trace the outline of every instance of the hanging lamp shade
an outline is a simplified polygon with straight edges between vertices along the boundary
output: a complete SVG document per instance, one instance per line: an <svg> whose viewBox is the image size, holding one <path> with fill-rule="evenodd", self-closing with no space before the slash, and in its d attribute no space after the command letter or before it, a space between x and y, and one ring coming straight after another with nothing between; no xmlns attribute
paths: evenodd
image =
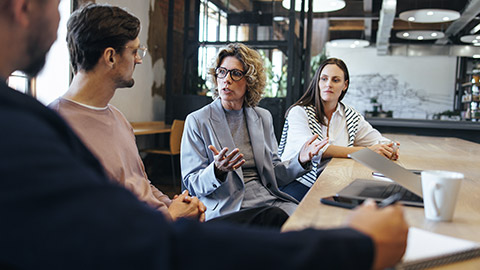
<svg viewBox="0 0 480 270"><path fill-rule="evenodd" d="M340 48L350 48L352 49L357 48L361 48L366 47L370 45L370 42L366 40L360 39L335 39L337 40L332 40L327 43L329 47L330 46Z"/></svg>
<svg viewBox="0 0 480 270"><path fill-rule="evenodd" d="M346 3L342 0L314 0L313 3L313 12L315 13L326 12L336 11L341 9L345 7ZM289 10L290 9L291 1L289 0L283 0L282 5L285 9ZM301 12L301 0L296 0L295 3L295 11L299 12L300 10ZM308 0L305 0L305 12L309 11L308 10Z"/></svg>
<svg viewBox="0 0 480 270"><path fill-rule="evenodd" d="M445 37L445 35L443 32L434 30L412 30L408 31L401 31L396 33L397 38L412 40L420 40L418 41L427 40L432 40L439 39Z"/></svg>
<svg viewBox="0 0 480 270"><path fill-rule="evenodd" d="M480 35L466 35L461 37L460 40L465 43L471 43L475 46L480 46Z"/></svg>
<svg viewBox="0 0 480 270"><path fill-rule="evenodd" d="M405 11L399 14L399 19L406 21L420 23L439 23L448 22L456 20L460 17L460 13L454 10L438 9L419 9L413 10Z"/></svg>

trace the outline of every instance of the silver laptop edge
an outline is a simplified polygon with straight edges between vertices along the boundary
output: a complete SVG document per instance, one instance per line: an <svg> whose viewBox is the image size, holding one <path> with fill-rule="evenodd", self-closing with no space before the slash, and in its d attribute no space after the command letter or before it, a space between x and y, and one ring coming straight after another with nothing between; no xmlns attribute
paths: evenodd
<svg viewBox="0 0 480 270"><path fill-rule="evenodd" d="M387 177L419 196L422 197L421 177L404 168L392 161L378 154L367 148L363 149L348 155L349 157L366 166L385 175Z"/></svg>

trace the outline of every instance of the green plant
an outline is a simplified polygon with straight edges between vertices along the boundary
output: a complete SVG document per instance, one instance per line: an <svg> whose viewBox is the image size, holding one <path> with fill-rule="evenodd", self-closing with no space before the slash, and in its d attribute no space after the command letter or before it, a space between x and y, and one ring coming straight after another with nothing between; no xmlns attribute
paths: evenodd
<svg viewBox="0 0 480 270"><path fill-rule="evenodd" d="M453 111L449 110L445 111L442 112L438 113L437 113L433 115L433 119L440 119L443 117L441 116L445 116L449 118L453 117L458 116L460 117L460 113L458 112Z"/></svg>
<svg viewBox="0 0 480 270"><path fill-rule="evenodd" d="M208 93L208 88L206 84L206 80L205 80L200 76L196 76L198 77L192 77L190 80L190 85L191 85L190 89L195 89L196 93L199 95L206 95L207 91Z"/></svg>
<svg viewBox="0 0 480 270"><path fill-rule="evenodd" d="M266 75L266 84L264 96L267 97L286 97L286 65L282 65L282 72L279 74L275 74L273 71L273 65L271 61L267 56L264 51L259 51L264 63L264 67Z"/></svg>
<svg viewBox="0 0 480 270"><path fill-rule="evenodd" d="M259 52L264 62L264 66L267 78L264 97L285 97L287 92L287 64L282 65L281 72L280 74L274 74L273 69L273 65L270 59L264 51L260 50ZM321 63L327 59L327 56L324 49L322 53L312 57L311 60L311 70L310 70L312 78L319 67L320 67Z"/></svg>
<svg viewBox="0 0 480 270"><path fill-rule="evenodd" d="M452 111L449 110L442 112L437 115L441 115L450 116L448 117L459 115L459 113L457 112Z"/></svg>
<svg viewBox="0 0 480 270"><path fill-rule="evenodd" d="M323 49L322 53L319 54L315 56L311 57L311 62L310 60L311 66L311 71L310 78L314 78L312 77L316 74L315 73L322 63L328 58L326 54L325 49Z"/></svg>

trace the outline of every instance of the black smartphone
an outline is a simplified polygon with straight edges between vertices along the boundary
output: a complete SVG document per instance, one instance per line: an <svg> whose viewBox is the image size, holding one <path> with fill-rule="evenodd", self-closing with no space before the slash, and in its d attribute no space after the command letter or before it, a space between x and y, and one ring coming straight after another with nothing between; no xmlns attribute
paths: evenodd
<svg viewBox="0 0 480 270"><path fill-rule="evenodd" d="M336 206L349 209L352 209L359 205L363 203L364 199L357 199L347 198L339 196L329 196L331 197L320 198L321 203L329 205Z"/></svg>
<svg viewBox="0 0 480 270"><path fill-rule="evenodd" d="M356 199L343 197L335 195L336 196L325 197L327 198L320 198L322 199L320 201L324 204L341 207L343 208L352 209L359 205L363 203L364 199ZM382 208L393 204L400 200L402 197L400 193L396 193L392 195L381 201L377 201L378 208Z"/></svg>

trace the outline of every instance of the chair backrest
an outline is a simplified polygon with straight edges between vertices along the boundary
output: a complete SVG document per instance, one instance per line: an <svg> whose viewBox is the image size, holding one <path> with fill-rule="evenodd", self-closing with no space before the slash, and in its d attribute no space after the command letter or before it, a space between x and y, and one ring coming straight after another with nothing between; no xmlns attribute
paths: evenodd
<svg viewBox="0 0 480 270"><path fill-rule="evenodd" d="M176 120L176 118L173 122L170 134L170 151L171 151L173 155L179 154L180 152L181 141L184 127L185 121L181 120Z"/></svg>

